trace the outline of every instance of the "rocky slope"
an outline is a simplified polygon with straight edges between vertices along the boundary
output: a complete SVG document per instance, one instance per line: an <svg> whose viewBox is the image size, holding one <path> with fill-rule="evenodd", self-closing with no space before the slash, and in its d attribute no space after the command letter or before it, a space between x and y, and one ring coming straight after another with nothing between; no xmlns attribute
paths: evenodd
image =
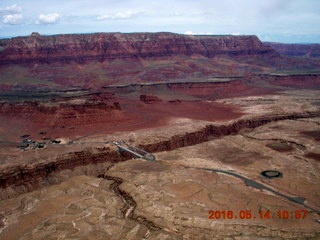
<svg viewBox="0 0 320 240"><path fill-rule="evenodd" d="M201 55L207 57L213 57L219 55L228 55L232 56L247 55L277 56L278 54L271 47L263 45L261 41L255 36L191 36L169 33L132 33L128 34L118 33L73 34L67 35L42 36L36 33L34 33L27 37L18 37L0 41L0 64L19 63L48 62L67 62L72 61L81 62L85 62L89 60L96 60L103 61L107 59L128 58L139 58L160 57L176 55Z"/></svg>

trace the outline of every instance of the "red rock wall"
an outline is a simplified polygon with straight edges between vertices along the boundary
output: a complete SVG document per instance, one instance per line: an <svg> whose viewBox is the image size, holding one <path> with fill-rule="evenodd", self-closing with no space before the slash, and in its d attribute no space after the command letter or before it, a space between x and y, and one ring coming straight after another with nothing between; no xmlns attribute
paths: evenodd
<svg viewBox="0 0 320 240"><path fill-rule="evenodd" d="M53 162L36 164L32 166L28 167L24 166L16 166L8 168L2 171L0 175L0 189L5 192L0 194L0 199L10 198L25 192L32 191L44 185L48 185L49 184L47 180L52 174L68 169L74 169L80 166L86 166L90 164L97 164L105 162L109 162L111 163L128 160L131 157L120 155L117 151L113 151L109 149L101 149L100 152L96 153L86 150L80 152L76 152L65 155L60 156ZM85 175L85 172L81 173Z"/></svg>
<svg viewBox="0 0 320 240"><path fill-rule="evenodd" d="M44 63L73 61L80 62L84 62L90 60L104 61L104 59L150 57L159 57L170 56L180 54L186 55L199 54L208 57L212 57L218 55L229 55L233 56L242 55L278 55L272 48L264 45L261 42L256 36L191 36L168 33L133 33L129 34L113 33L99 33L95 34L75 34L65 35L43 36L34 34L28 37L18 37L7 40L0 41L0 64L44 62Z"/></svg>
<svg viewBox="0 0 320 240"><path fill-rule="evenodd" d="M198 131L184 134L185 135L177 135L172 137L168 140L161 142L140 146L140 147L149 152L154 152L169 151L174 149L197 144L207 141L215 137L219 137L238 133L240 129L249 128L253 128L258 127L271 122L280 120L304 118L320 116L320 112L311 112L307 113L299 114L294 114L276 115L244 120L240 120L228 125L214 126L216 125L209 125L202 129Z"/></svg>

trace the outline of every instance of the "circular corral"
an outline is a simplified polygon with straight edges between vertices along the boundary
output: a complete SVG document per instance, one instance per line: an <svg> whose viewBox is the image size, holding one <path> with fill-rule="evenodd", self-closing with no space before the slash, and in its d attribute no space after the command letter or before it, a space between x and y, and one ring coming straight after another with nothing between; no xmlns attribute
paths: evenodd
<svg viewBox="0 0 320 240"><path fill-rule="evenodd" d="M264 170L266 171L262 171L261 174L263 176L269 179L278 178L283 176L284 175L280 172L275 170Z"/></svg>

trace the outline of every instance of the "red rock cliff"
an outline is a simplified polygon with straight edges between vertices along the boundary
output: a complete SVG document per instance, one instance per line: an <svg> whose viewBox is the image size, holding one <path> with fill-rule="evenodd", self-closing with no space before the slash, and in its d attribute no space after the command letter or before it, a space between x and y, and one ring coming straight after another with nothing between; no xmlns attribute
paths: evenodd
<svg viewBox="0 0 320 240"><path fill-rule="evenodd" d="M192 36L169 33L132 33L128 34L118 33L97 33L95 34L75 34L65 35L43 36L37 34L33 34L28 37L18 37L0 41L0 64L19 63L46 62L60 62L69 61L84 62L90 60L96 60L103 61L106 59L123 58L156 57L170 56L179 54L184 55L198 54L208 57L213 57L217 55L230 55L234 56L243 55L278 55L271 47L262 44L260 40L255 36Z"/></svg>

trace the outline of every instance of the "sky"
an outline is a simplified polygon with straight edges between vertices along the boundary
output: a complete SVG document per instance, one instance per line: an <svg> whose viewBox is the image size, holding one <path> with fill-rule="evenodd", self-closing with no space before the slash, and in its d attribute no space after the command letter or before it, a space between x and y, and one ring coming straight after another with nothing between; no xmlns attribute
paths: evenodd
<svg viewBox="0 0 320 240"><path fill-rule="evenodd" d="M30 35L33 31L45 35L76 33L115 32L171 32L185 34L206 34L219 35L223 34L240 35L256 35L263 41L290 43L320 43L320 0L157 0L33 0L0 0L0 38Z"/></svg>

